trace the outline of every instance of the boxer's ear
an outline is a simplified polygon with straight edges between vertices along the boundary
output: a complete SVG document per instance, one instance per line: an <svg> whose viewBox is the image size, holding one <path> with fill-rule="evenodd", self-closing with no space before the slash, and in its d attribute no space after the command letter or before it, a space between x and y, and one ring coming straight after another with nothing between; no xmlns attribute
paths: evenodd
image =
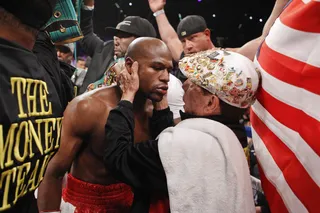
<svg viewBox="0 0 320 213"><path fill-rule="evenodd" d="M132 71L131 69L134 62L134 60L132 58L128 57L125 59L125 65L127 70L131 75Z"/></svg>

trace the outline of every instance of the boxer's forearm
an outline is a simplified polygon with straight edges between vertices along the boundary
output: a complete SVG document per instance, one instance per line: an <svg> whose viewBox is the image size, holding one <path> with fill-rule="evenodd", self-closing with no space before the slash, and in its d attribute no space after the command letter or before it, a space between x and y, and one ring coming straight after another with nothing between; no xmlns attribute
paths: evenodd
<svg viewBox="0 0 320 213"><path fill-rule="evenodd" d="M61 200L62 194L62 188L63 174L57 176L52 174L50 166L49 166L45 174L44 179L42 182L39 187L38 194L38 201L37 199L38 207L39 211L59 211L60 209Z"/></svg>

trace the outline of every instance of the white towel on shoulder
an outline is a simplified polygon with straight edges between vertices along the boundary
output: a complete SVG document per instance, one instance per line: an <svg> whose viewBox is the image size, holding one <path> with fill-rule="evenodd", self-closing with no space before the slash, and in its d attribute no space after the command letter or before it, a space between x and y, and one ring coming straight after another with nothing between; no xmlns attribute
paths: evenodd
<svg viewBox="0 0 320 213"><path fill-rule="evenodd" d="M159 153L166 174L169 194L171 213L250 213L255 211L249 172L248 165L242 148L236 136L229 128L222 124L208 119L196 118L198 119L188 119L180 123L175 127L171 127L163 131L159 136Z"/></svg>

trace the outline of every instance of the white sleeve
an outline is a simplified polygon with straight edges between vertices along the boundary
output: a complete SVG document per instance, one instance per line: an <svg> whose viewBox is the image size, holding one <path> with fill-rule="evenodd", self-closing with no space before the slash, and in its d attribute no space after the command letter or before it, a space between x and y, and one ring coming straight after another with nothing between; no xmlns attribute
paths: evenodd
<svg viewBox="0 0 320 213"><path fill-rule="evenodd" d="M183 100L184 91L182 87L182 82L177 78L174 75L170 74L170 80L168 84L168 94L167 99L168 97L168 103L171 111L172 111L174 119L179 118L180 118L180 114L179 112L180 110L184 112L184 104L185 104Z"/></svg>
<svg viewBox="0 0 320 213"><path fill-rule="evenodd" d="M94 10L94 6L89 6L82 4L82 9L85 10L91 11Z"/></svg>

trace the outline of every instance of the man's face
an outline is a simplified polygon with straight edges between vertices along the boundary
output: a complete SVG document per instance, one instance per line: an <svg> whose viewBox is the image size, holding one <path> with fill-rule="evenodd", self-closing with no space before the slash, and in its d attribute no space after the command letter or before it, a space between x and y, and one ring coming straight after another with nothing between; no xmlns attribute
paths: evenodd
<svg viewBox="0 0 320 213"><path fill-rule="evenodd" d="M182 39L181 41L183 45L183 49L185 54L189 54L196 53L202 51L207 50L211 47L209 45L211 40L210 37L210 32L211 31L207 30L206 31L193 34L189 36Z"/></svg>
<svg viewBox="0 0 320 213"><path fill-rule="evenodd" d="M58 49L57 51L57 55L59 60L69 64L71 64L73 57L72 53L70 52L71 53L66 53L60 52Z"/></svg>
<svg viewBox="0 0 320 213"><path fill-rule="evenodd" d="M206 91L199 86L195 84L188 79L184 82L183 87L185 93L183 97L183 101L185 102L184 108L185 112L186 113L199 116L207 116L211 114L206 109L209 102L211 101L212 95L207 95Z"/></svg>
<svg viewBox="0 0 320 213"><path fill-rule="evenodd" d="M82 69L86 69L86 65L85 67L86 64L84 60L78 60L76 66L78 68Z"/></svg>
<svg viewBox="0 0 320 213"><path fill-rule="evenodd" d="M117 57L118 58L124 57L126 52L127 52L128 47L132 41L136 39L136 37L130 34L122 32L118 32L116 36L114 36L114 53Z"/></svg>
<svg viewBox="0 0 320 213"><path fill-rule="evenodd" d="M139 64L139 73L140 91L147 95L147 97L153 101L158 102L162 100L163 96L167 93L168 87L169 77L169 73L172 69L173 65L172 64L172 57L170 52L165 45L165 48L161 47L153 48L152 52L151 52L145 57L137 60Z"/></svg>

